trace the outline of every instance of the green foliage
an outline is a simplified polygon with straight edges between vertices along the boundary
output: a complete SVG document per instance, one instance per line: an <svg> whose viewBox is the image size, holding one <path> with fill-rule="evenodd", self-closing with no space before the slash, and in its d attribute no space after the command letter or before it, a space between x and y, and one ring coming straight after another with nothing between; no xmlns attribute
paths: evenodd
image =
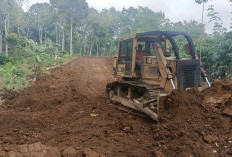
<svg viewBox="0 0 232 157"><path fill-rule="evenodd" d="M123 8L121 15L121 23L124 27L121 28L120 33L121 36L127 35L140 32L153 31L154 29L157 30L161 30L166 21L165 16L166 15L162 12L155 12L150 9L147 7L138 7L138 9L136 8L131 7L128 9Z"/></svg>
<svg viewBox="0 0 232 157"><path fill-rule="evenodd" d="M222 21L221 19L218 12L215 11L214 6L215 5L210 5L208 9L207 8L208 14L207 16L210 18L209 23L213 23L213 29L214 33L224 33L222 32L226 29L224 28L223 27Z"/></svg>
<svg viewBox="0 0 232 157"><path fill-rule="evenodd" d="M53 7L54 8L58 9L59 14L64 14L67 20L70 21L72 17L74 19L72 20L78 21L82 19L88 15L88 5L85 0L74 0L76 1L70 0L50 0L50 3Z"/></svg>
<svg viewBox="0 0 232 157"><path fill-rule="evenodd" d="M232 70L232 45L231 47L232 39L232 32L228 32L221 35L217 34L215 34L210 36L206 36L204 42L203 40L202 49L202 62L203 62L206 69L212 80L214 80L226 78L231 78ZM199 46L197 46L195 51L199 52Z"/></svg>
<svg viewBox="0 0 232 157"><path fill-rule="evenodd" d="M28 42L26 37L22 36L23 37L19 37L18 40L18 44L20 47L24 47L25 48L27 46Z"/></svg>
<svg viewBox="0 0 232 157"><path fill-rule="evenodd" d="M12 87L25 85L27 84L26 80L21 77L24 76L25 73L23 69L20 69L15 66L10 62L8 62L5 66L1 67L0 68L0 75L2 79L2 84L0 85L4 86L2 85L7 85L8 88L12 88Z"/></svg>
<svg viewBox="0 0 232 157"><path fill-rule="evenodd" d="M4 39L6 40L4 41L8 41L10 43L17 43L18 39L17 34L13 33L9 33L11 34L6 35Z"/></svg>
<svg viewBox="0 0 232 157"><path fill-rule="evenodd" d="M23 36L18 38L16 34L9 34L5 40L6 40L10 43L14 43L14 48L13 46L10 50L10 57L5 57L5 55L1 54L0 57L0 71L0 87L14 88L15 89L23 87L28 84L29 80L26 78L31 78L36 77L39 73L44 72L42 73L47 73L47 67L53 66L61 63L70 58L64 57L66 55L62 54L60 58L59 56L56 57L55 49L56 47L52 41L48 39L41 45L39 45L34 41L30 39L29 40Z"/></svg>
<svg viewBox="0 0 232 157"><path fill-rule="evenodd" d="M9 45L10 49L15 48L16 44L17 46L18 40L17 34L13 33L9 33L11 34L6 35L4 39L5 43L7 41Z"/></svg>
<svg viewBox="0 0 232 157"><path fill-rule="evenodd" d="M9 58L5 57L5 55L1 54L0 57L0 65L5 65L8 61L9 63Z"/></svg>

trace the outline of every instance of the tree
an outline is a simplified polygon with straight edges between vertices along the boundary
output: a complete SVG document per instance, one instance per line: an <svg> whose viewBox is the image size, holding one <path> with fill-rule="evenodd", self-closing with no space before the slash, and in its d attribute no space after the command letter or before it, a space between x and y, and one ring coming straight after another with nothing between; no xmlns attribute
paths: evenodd
<svg viewBox="0 0 232 157"><path fill-rule="evenodd" d="M18 13L17 20L17 28L18 36L20 36L20 23L22 20L23 13L22 6L28 2L28 0L14 0L15 4L16 4L18 9L17 8L18 12L17 15Z"/></svg>
<svg viewBox="0 0 232 157"><path fill-rule="evenodd" d="M2 41L3 43L2 38L2 33L3 35L2 30L0 30L0 55L2 52Z"/></svg>
<svg viewBox="0 0 232 157"><path fill-rule="evenodd" d="M213 23L213 29L214 33L218 33L222 34L224 30L221 18L220 19L219 13L215 11L214 6L215 5L210 5L208 9L207 8L208 14L207 16L210 18L209 23Z"/></svg>
<svg viewBox="0 0 232 157"><path fill-rule="evenodd" d="M0 54L1 52L2 54L2 50L3 46L2 48L3 44L3 23L1 21L4 21L4 16L2 11L0 7ZM0 4L1 4L1 3L0 2Z"/></svg>
<svg viewBox="0 0 232 157"><path fill-rule="evenodd" d="M232 30L232 19L231 17L230 29ZM231 14L232 16L232 11Z"/></svg>
<svg viewBox="0 0 232 157"><path fill-rule="evenodd" d="M167 21L165 18L165 14L162 12L155 12L150 9L147 7L143 7L139 6L138 9L136 8L131 7L128 9L123 8L123 9L121 13L121 18L120 16L121 21L118 23L121 23L120 30L120 35L126 35L139 32L150 31L157 30L161 30L165 27L163 27Z"/></svg>
<svg viewBox="0 0 232 157"><path fill-rule="evenodd" d="M80 21L82 21L82 19L87 17L88 13L88 5L85 0L50 0L50 2L53 7L53 8L57 8L60 15L64 15L65 19L70 22L70 55L73 55L73 25L78 24L80 24Z"/></svg>
<svg viewBox="0 0 232 157"><path fill-rule="evenodd" d="M205 3L206 3L210 0L195 0L196 3L201 4L202 4L202 14L201 12L202 19L201 24L204 25L204 17ZM202 51L202 44L204 37L204 32L201 32L201 35L199 39L200 47L200 63L201 61L202 55L201 57Z"/></svg>
<svg viewBox="0 0 232 157"><path fill-rule="evenodd" d="M164 13L160 11L161 12L155 12L150 9L146 7L139 7L138 10L138 12L135 17L132 27L132 32L134 33L138 32L153 31L154 29L157 30L162 30L162 27L165 21L165 17Z"/></svg>
<svg viewBox="0 0 232 157"><path fill-rule="evenodd" d="M43 33L47 33L45 32L46 26L49 22L50 23L52 22L48 20L52 15L51 8L49 4L47 3L37 3L31 6L29 11L31 15L35 17L36 21L37 22L33 23L37 25L37 29L38 33L37 31L39 42L41 44L42 44L43 38Z"/></svg>
<svg viewBox="0 0 232 157"><path fill-rule="evenodd" d="M1 2L0 0L1 4L0 6L2 11L3 16L2 14L4 21L4 31L5 35L7 35L9 31L10 25L9 26L10 21L9 23L10 13L10 9L12 9L14 4L13 5L13 1L12 0L6 1L8 0L2 0ZM8 43L6 40L5 45L5 56L8 57Z"/></svg>

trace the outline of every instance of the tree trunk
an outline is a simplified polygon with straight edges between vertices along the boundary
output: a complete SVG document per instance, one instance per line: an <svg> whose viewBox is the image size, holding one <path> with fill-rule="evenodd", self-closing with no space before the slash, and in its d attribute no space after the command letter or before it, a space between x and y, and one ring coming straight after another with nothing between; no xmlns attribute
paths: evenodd
<svg viewBox="0 0 232 157"><path fill-rule="evenodd" d="M72 34L73 36L73 20L71 16L71 22L70 23L71 27L70 32L70 55L73 55L73 44L72 46L73 39Z"/></svg>
<svg viewBox="0 0 232 157"><path fill-rule="evenodd" d="M87 41L85 36L84 43L83 53L85 56L86 53Z"/></svg>
<svg viewBox="0 0 232 157"><path fill-rule="evenodd" d="M63 26L62 33L62 51L64 51L65 45L65 30Z"/></svg>
<svg viewBox="0 0 232 157"><path fill-rule="evenodd" d="M39 33L38 31L39 35L39 40L40 46L42 44L41 37L41 32L40 27L38 27Z"/></svg>
<svg viewBox="0 0 232 157"><path fill-rule="evenodd" d="M30 28L28 25L27 30L27 40L29 38L29 34Z"/></svg>
<svg viewBox="0 0 232 157"><path fill-rule="evenodd" d="M82 38L81 40L81 35L79 39L80 44L79 48L80 46L79 51L79 56L82 56L83 43L84 43Z"/></svg>
<svg viewBox="0 0 232 157"><path fill-rule="evenodd" d="M105 56L106 48L106 47L103 48L103 52L102 56Z"/></svg>
<svg viewBox="0 0 232 157"><path fill-rule="evenodd" d="M44 41L48 40L47 39L47 35L45 30L44 35Z"/></svg>
<svg viewBox="0 0 232 157"><path fill-rule="evenodd" d="M61 51L60 47L61 43L60 45L61 39L60 41L61 37L61 32L59 26L58 29L58 50L60 54L60 49Z"/></svg>
<svg viewBox="0 0 232 157"><path fill-rule="evenodd" d="M41 46L42 43L42 29L40 27L40 20L38 20L38 24L39 38L39 42Z"/></svg>
<svg viewBox="0 0 232 157"><path fill-rule="evenodd" d="M41 33L40 44L42 44L43 38L43 29L41 27Z"/></svg>
<svg viewBox="0 0 232 157"><path fill-rule="evenodd" d="M56 24L56 50L55 54L58 55L59 55L58 44L58 26Z"/></svg>
<svg viewBox="0 0 232 157"><path fill-rule="evenodd" d="M17 25L18 37L20 37L20 30L19 21L18 19Z"/></svg>
<svg viewBox="0 0 232 157"><path fill-rule="evenodd" d="M27 40L29 37L30 25L30 13L26 24L27 26L27 34L26 32L27 36Z"/></svg>
<svg viewBox="0 0 232 157"><path fill-rule="evenodd" d="M203 28L201 33L200 40L200 64L202 60L202 41L204 37L202 36L204 35ZM202 19L201 24L204 25L204 10L205 6L204 5L204 1L202 1Z"/></svg>
<svg viewBox="0 0 232 157"><path fill-rule="evenodd" d="M10 22L9 21L9 13L8 11L7 22L7 32L9 33Z"/></svg>
<svg viewBox="0 0 232 157"><path fill-rule="evenodd" d="M8 57L8 42L6 42L5 51L5 56Z"/></svg>
<svg viewBox="0 0 232 157"><path fill-rule="evenodd" d="M91 43L95 42L91 39L89 49L89 56L91 57L92 56L92 52L93 44Z"/></svg>
<svg viewBox="0 0 232 157"><path fill-rule="evenodd" d="M110 47L110 51L108 55L108 56L112 54L112 40L111 42L110 45L111 43Z"/></svg>
<svg viewBox="0 0 232 157"><path fill-rule="evenodd" d="M81 42L79 51L79 55L82 56L83 43L84 42Z"/></svg>
<svg viewBox="0 0 232 157"><path fill-rule="evenodd" d="M2 30L0 30L0 53L2 53Z"/></svg>
<svg viewBox="0 0 232 157"><path fill-rule="evenodd" d="M98 42L96 42L97 50L97 54L95 55L99 56L99 47Z"/></svg>
<svg viewBox="0 0 232 157"><path fill-rule="evenodd" d="M7 21L9 17L7 17L5 19L5 35L9 34L8 33L8 28L10 28L6 25L10 22ZM5 48L5 56L8 57L8 41L6 41ZM9 16L9 14L7 15Z"/></svg>

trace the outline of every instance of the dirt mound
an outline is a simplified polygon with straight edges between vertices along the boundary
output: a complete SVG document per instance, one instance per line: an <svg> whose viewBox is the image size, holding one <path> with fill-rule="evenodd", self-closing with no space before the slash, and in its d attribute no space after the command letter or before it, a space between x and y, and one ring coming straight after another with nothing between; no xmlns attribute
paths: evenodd
<svg viewBox="0 0 232 157"><path fill-rule="evenodd" d="M224 80L219 82L215 82L212 87L200 92L196 89L191 89L187 91L180 91L176 90L172 92L170 96L167 97L163 106L160 111L160 122L154 130L156 133L155 141L156 140L159 147L157 151L162 153L166 156L223 156L223 157L232 155L232 113L231 115L232 107L232 81Z"/></svg>

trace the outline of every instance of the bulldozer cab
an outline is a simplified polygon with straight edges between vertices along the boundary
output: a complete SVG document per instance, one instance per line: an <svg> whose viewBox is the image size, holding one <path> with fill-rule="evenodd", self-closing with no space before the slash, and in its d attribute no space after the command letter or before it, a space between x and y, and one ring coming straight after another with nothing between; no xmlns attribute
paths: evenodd
<svg viewBox="0 0 232 157"><path fill-rule="evenodd" d="M123 37L118 39L118 54L114 61L114 75L125 80L140 80L141 82L155 85L159 85L161 88L165 88L165 90L170 92L174 88L183 89L200 86L200 78L201 72L200 61L197 59L192 39L187 34L182 32L160 31L155 31L151 32L139 33L132 35ZM179 53L179 48L174 39L178 36L183 36L186 40L186 44L183 49L186 49L186 53L189 54L189 58L180 58ZM142 51L143 53L142 60L138 60L138 45L142 45ZM171 80L171 84L169 81L166 80Z"/></svg>

